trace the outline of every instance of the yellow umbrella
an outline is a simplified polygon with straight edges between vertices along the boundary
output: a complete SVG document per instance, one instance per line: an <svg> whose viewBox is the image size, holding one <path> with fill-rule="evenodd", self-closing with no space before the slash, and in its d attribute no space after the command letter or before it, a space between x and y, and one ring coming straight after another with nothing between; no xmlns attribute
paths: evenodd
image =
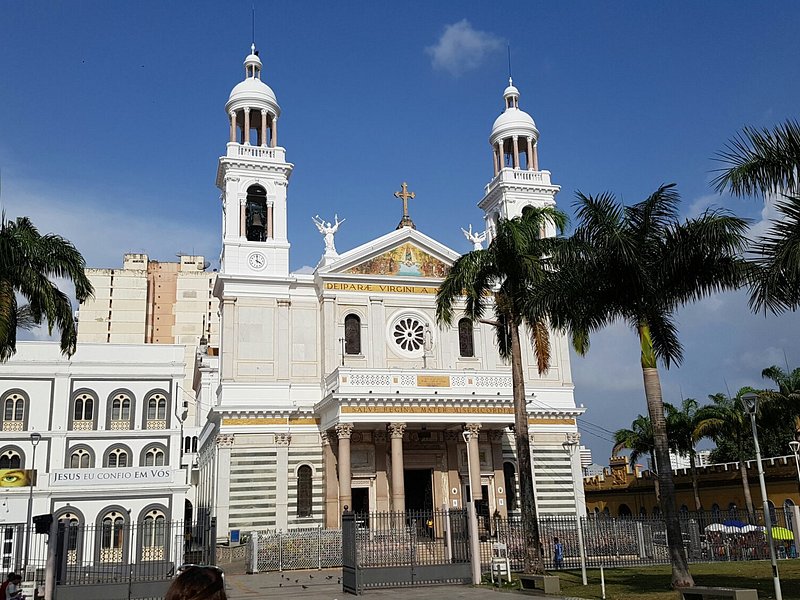
<svg viewBox="0 0 800 600"><path fill-rule="evenodd" d="M792 531L786 528L782 527L772 527L772 533L773 539L778 540L794 540L794 535Z"/></svg>

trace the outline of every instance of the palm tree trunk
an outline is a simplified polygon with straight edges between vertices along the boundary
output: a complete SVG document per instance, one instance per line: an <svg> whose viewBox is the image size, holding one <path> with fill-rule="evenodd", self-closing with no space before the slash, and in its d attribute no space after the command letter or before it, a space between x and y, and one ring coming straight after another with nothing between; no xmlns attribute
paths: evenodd
<svg viewBox="0 0 800 600"><path fill-rule="evenodd" d="M694 585L694 581L689 571L687 558L683 545L682 535L676 503L675 490L669 454L669 447L660 381L648 325L640 323L639 332L642 351L641 358L646 399L653 430L654 444L661 495L660 500L661 511L665 521L672 572L672 587L686 587Z"/></svg>
<svg viewBox="0 0 800 600"><path fill-rule="evenodd" d="M702 505L700 500L698 479L697 475L696 462L696 455L693 449L690 453L690 465L693 489L694 495L695 505L695 509L698 513L702 511Z"/></svg>
<svg viewBox="0 0 800 600"><path fill-rule="evenodd" d="M751 521L755 518L755 512L751 493L749 483L749 479L745 460L740 458L739 464L745 502L749 517Z"/></svg>
<svg viewBox="0 0 800 600"><path fill-rule="evenodd" d="M660 485L659 481L658 476L659 471L655 456L654 451L650 451L651 463L651 471L655 473L656 477L654 481L654 489L657 503L660 503L661 494L660 491Z"/></svg>
<svg viewBox="0 0 800 600"><path fill-rule="evenodd" d="M533 484L527 409L525 396L521 346L518 326L511 320L510 330L511 344L512 385L514 402L516 451L518 464L523 533L526 549L524 560L524 569L526 573L545 573L541 554L537 512Z"/></svg>

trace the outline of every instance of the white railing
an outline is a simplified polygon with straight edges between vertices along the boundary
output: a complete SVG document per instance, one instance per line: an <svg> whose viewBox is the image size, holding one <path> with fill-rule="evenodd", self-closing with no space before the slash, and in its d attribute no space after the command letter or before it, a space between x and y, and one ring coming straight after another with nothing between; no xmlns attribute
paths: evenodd
<svg viewBox="0 0 800 600"><path fill-rule="evenodd" d="M228 145L228 157L252 158L273 160L285 162L285 148L277 147L255 146L243 144L232 143Z"/></svg>
<svg viewBox="0 0 800 600"><path fill-rule="evenodd" d="M464 371L355 369L340 367L326 378L326 393L364 393L370 391L377 393L430 394L434 393L479 394L493 393L512 394L512 377L510 373L495 372L483 373Z"/></svg>
<svg viewBox="0 0 800 600"><path fill-rule="evenodd" d="M528 183L544 185L551 185L551 173L545 170L539 171L533 171L509 168L505 168L500 171L486 187L486 192L493 186L500 182L511 183Z"/></svg>

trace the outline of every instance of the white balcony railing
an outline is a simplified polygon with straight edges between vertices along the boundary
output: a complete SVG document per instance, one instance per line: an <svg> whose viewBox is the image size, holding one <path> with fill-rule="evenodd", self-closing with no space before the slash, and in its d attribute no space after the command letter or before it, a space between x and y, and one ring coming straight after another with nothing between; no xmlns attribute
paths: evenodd
<svg viewBox="0 0 800 600"><path fill-rule="evenodd" d="M508 168L504 168L498 173L486 187L486 191L498 183L502 182L507 183L525 183L545 185L551 185L551 173L545 170L541 171L532 171Z"/></svg>
<svg viewBox="0 0 800 600"><path fill-rule="evenodd" d="M510 373L492 372L479 373L463 371L395 370L352 369L340 367L326 378L326 394L393 394L400 393L408 395L456 394L461 395L512 395L512 378Z"/></svg>
<svg viewBox="0 0 800 600"><path fill-rule="evenodd" d="M234 143L228 143L227 157L248 158L273 160L280 162L285 162L285 149L281 147L276 147L256 146Z"/></svg>

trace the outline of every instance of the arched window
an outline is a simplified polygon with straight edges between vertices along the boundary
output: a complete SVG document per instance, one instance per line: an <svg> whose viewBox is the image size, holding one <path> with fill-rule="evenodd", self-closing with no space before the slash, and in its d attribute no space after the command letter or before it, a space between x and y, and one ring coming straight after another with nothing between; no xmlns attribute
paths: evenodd
<svg viewBox="0 0 800 600"><path fill-rule="evenodd" d="M8 448L0 452L0 469L21 469L23 465L22 456L20 451L14 448Z"/></svg>
<svg viewBox="0 0 800 600"><path fill-rule="evenodd" d="M115 511L110 511L104 515L101 521L101 536L100 563L119 563L123 562L123 550L125 539L125 519L122 513Z"/></svg>
<svg viewBox="0 0 800 600"><path fill-rule="evenodd" d="M142 555L141 557L143 561L161 560L165 559L166 534L166 521L164 513L161 510L155 509L148 512L142 520L142 531L141 535Z"/></svg>
<svg viewBox="0 0 800 600"><path fill-rule="evenodd" d="M26 398L22 393L12 392L5 397L3 404L3 431L23 431L25 427L26 404Z"/></svg>
<svg viewBox="0 0 800 600"><path fill-rule="evenodd" d="M687 505L683 504L682 506L681 504L679 511L682 518L688 517L689 510Z"/></svg>
<svg viewBox="0 0 800 600"><path fill-rule="evenodd" d="M245 217L246 239L250 241L263 242L269 237L268 224L267 197L266 191L261 185L253 185L247 189Z"/></svg>
<svg viewBox="0 0 800 600"><path fill-rule="evenodd" d="M57 516L57 522L65 524L66 528L67 552L67 565L75 565L77 560L79 541L79 535L81 530L80 525L81 521L77 514L69 512L65 512Z"/></svg>
<svg viewBox="0 0 800 600"><path fill-rule="evenodd" d="M646 517L647 515L647 511L646 507L642 506L641 508L640 506L639 515L642 517Z"/></svg>
<svg viewBox="0 0 800 600"><path fill-rule="evenodd" d="M91 452L84 448L77 448L72 451L70 455L69 468L78 469L84 469L91 468L93 462Z"/></svg>
<svg viewBox="0 0 800 600"><path fill-rule="evenodd" d="M191 451L191 436L186 436L184 439L184 452L186 452L187 453Z"/></svg>
<svg viewBox="0 0 800 600"><path fill-rule="evenodd" d="M144 466L163 466L165 463L165 453L161 448L157 447L150 447L145 451L144 456Z"/></svg>
<svg viewBox="0 0 800 600"><path fill-rule="evenodd" d="M166 429L167 403L165 396L161 394L154 394L148 399L147 406L147 418L146 429Z"/></svg>
<svg viewBox="0 0 800 600"><path fill-rule="evenodd" d="M632 514L631 510L627 504L621 504L618 509L618 516L621 517L628 517L632 516Z"/></svg>
<svg viewBox="0 0 800 600"><path fill-rule="evenodd" d="M720 519L720 516L721 512L720 507L718 503L714 503L713 505L712 503L711 511L712 519L716 521Z"/></svg>
<svg viewBox="0 0 800 600"><path fill-rule="evenodd" d="M80 393L73 399L73 415L72 430L90 430L94 429L94 415L95 401L93 396L88 393Z"/></svg>
<svg viewBox="0 0 800 600"><path fill-rule="evenodd" d="M785 527L790 530L793 530L793 512L794 502L790 499L786 499L783 504L783 508L785 519Z"/></svg>
<svg viewBox="0 0 800 600"><path fill-rule="evenodd" d="M312 478L313 474L312 469L309 465L301 465L297 471L297 516L301 518L312 516L312 501L313 497Z"/></svg>
<svg viewBox="0 0 800 600"><path fill-rule="evenodd" d="M460 356L463 357L474 357L474 342L472 320L465 318L461 318L458 323L459 344Z"/></svg>
<svg viewBox="0 0 800 600"><path fill-rule="evenodd" d="M111 468L122 468L130 466L130 458L126 449L117 447L109 451L106 457L106 467Z"/></svg>
<svg viewBox="0 0 800 600"><path fill-rule="evenodd" d="M730 502L728 506L728 512L730 517L733 518L737 518L738 508L735 502Z"/></svg>
<svg viewBox="0 0 800 600"><path fill-rule="evenodd" d="M111 403L111 430L126 430L130 429L131 406L131 399L126 393L120 393L113 396Z"/></svg>
<svg viewBox="0 0 800 600"><path fill-rule="evenodd" d="M198 436L193 436L192 438L192 442L191 451L193 452L197 452L198 450Z"/></svg>
<svg viewBox="0 0 800 600"><path fill-rule="evenodd" d="M773 526L777 525L778 521L776 509L774 503L769 499L767 502L771 523Z"/></svg>
<svg viewBox="0 0 800 600"><path fill-rule="evenodd" d="M504 482L506 490L507 507L509 511L513 511L517 510L517 479L515 466L511 462L506 462L503 464Z"/></svg>
<svg viewBox="0 0 800 600"><path fill-rule="evenodd" d="M345 354L350 355L361 355L361 322L359 317L354 314L348 314L345 318Z"/></svg>

